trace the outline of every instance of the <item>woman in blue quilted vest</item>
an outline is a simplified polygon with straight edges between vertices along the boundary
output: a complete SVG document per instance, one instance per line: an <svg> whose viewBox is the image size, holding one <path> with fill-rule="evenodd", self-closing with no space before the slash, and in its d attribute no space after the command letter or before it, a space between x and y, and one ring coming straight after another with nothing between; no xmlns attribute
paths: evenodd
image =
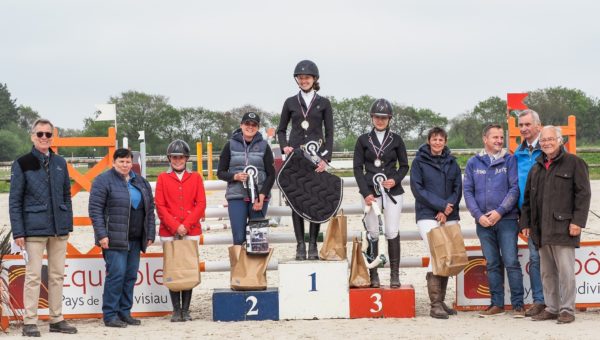
<svg viewBox="0 0 600 340"><path fill-rule="evenodd" d="M259 132L260 118L256 112L246 112L243 117L240 126L233 134L231 138L225 145L220 155L217 174L218 178L228 183L225 196L228 202L228 210L233 236L233 245L240 245L244 242L246 226L249 219L266 217L270 192L275 180L275 172L273 155L270 147Z"/></svg>
<svg viewBox="0 0 600 340"><path fill-rule="evenodd" d="M319 81L319 71L316 64L309 60L302 60L296 65L293 76L300 89L297 94L286 99L283 107L277 132L277 138L281 149L287 156L294 150L312 141L320 145L318 154L321 159L315 171L320 172L327 170L327 162L330 162L333 149L333 140L334 128L332 107L328 99L317 94L320 88ZM307 260L307 255L304 238L304 218L292 210L292 218L295 235L297 241L296 260ZM308 260L318 260L317 240L321 224L310 222ZM288 136L288 125L292 125Z"/></svg>

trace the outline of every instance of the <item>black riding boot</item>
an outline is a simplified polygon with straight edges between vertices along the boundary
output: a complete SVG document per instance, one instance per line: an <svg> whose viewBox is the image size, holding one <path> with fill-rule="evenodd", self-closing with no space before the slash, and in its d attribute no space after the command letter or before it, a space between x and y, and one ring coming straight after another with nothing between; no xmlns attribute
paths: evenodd
<svg viewBox="0 0 600 340"><path fill-rule="evenodd" d="M400 239L399 235L392 239L388 239L388 250L390 262L390 288L399 288L400 286L399 274L400 252Z"/></svg>
<svg viewBox="0 0 600 340"><path fill-rule="evenodd" d="M309 237L309 243L308 256L308 260L319 260L319 258L317 246L317 241L320 229L320 224L310 222Z"/></svg>
<svg viewBox="0 0 600 340"><path fill-rule="evenodd" d="M371 282L370 287L375 288L379 288L380 286L380 282L377 270L377 267L369 269L370 279ZM374 260L376 259L379 253L378 252L378 240L377 240L370 243L369 244L369 248L368 246L367 252L372 258Z"/></svg>
<svg viewBox="0 0 600 340"><path fill-rule="evenodd" d="M304 219L299 215L292 211L292 219L294 230L295 236L297 243L296 256L296 260L306 260L306 250L304 230Z"/></svg>
<svg viewBox="0 0 600 340"><path fill-rule="evenodd" d="M182 320L181 301L180 296L181 292L177 292L169 290L169 292L171 299L173 307L173 311L171 319L171 322L180 322L184 320Z"/></svg>
<svg viewBox="0 0 600 340"><path fill-rule="evenodd" d="M192 320L191 316L189 312L189 309L191 301L192 294L192 290L186 290L181 292L182 300L182 321L190 321Z"/></svg>

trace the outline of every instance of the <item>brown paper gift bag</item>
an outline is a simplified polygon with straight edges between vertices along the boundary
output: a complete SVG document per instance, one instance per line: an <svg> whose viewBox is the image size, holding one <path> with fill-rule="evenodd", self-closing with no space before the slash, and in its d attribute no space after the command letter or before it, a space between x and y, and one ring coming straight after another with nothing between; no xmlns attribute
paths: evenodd
<svg viewBox="0 0 600 340"><path fill-rule="evenodd" d="M163 243L163 283L170 290L175 291L190 290L199 284L201 280L199 268L199 260L198 241L192 240L175 240L173 241L167 241Z"/></svg>
<svg viewBox="0 0 600 340"><path fill-rule="evenodd" d="M355 237L353 240L351 266L349 282L349 286L355 288L363 288L370 287L370 278L368 269L364 258L362 252L362 242Z"/></svg>
<svg viewBox="0 0 600 340"><path fill-rule="evenodd" d="M325 239L319 253L320 260L333 261L347 260L347 249L346 245L347 241L347 218L342 212L330 220Z"/></svg>
<svg viewBox="0 0 600 340"><path fill-rule="evenodd" d="M267 286L266 270L273 251L273 249L269 249L269 254L259 255L248 254L244 246L238 245L233 245L228 248L231 267L230 285L232 290L244 291L247 290L266 290Z"/></svg>
<svg viewBox="0 0 600 340"><path fill-rule="evenodd" d="M430 261L432 261L433 273L440 276L454 276L461 272L468 264L468 259L459 223L452 225L443 225L432 229L427 235L431 256Z"/></svg>

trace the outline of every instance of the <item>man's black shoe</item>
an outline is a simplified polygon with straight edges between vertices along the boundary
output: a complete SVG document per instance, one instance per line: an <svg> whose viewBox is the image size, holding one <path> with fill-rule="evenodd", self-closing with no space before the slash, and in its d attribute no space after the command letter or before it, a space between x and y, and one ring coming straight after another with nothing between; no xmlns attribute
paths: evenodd
<svg viewBox="0 0 600 340"><path fill-rule="evenodd" d="M133 325L136 326L141 325L141 320L137 319L134 318L129 315L127 316L123 316L119 315L119 319L129 325Z"/></svg>
<svg viewBox="0 0 600 340"><path fill-rule="evenodd" d="M69 334L76 334L78 330L74 327L70 325L64 320L63 320L56 323L50 324L49 331L51 332L55 332Z"/></svg>
<svg viewBox="0 0 600 340"><path fill-rule="evenodd" d="M32 337L41 337L41 335L37 327L37 325L33 324L27 324L23 326L22 333L23 336Z"/></svg>
<svg viewBox="0 0 600 340"><path fill-rule="evenodd" d="M107 321L104 322L104 323L106 327L123 328L127 327L127 323L124 322L117 318L114 318L114 319Z"/></svg>

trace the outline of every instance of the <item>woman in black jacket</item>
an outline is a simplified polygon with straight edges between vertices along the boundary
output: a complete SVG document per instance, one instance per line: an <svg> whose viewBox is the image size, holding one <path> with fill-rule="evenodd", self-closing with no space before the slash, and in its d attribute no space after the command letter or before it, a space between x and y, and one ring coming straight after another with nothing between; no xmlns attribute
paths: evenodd
<svg viewBox="0 0 600 340"><path fill-rule="evenodd" d="M298 94L288 98L285 102L282 111L279 126L277 130L277 138L284 153L288 155L295 149L300 147L311 141L317 142L320 146L318 154L322 159L317 166L316 171L321 172L326 170L327 164L331 159L333 144L333 115L331 105L328 99L317 94L320 88L319 83L319 71L315 63L309 60L304 60L299 62L295 68L293 75L300 89ZM292 217L297 244L296 260L305 260L307 256L304 240L304 218L292 211ZM308 260L318 260L317 239L319 232L320 224L310 222ZM287 128L291 122L291 130L287 139Z"/></svg>
<svg viewBox="0 0 600 340"><path fill-rule="evenodd" d="M462 197L462 185L461 170L450 150L446 145L447 141L447 133L442 128L434 127L428 131L427 143L422 145L419 149L412 164L410 178L411 190L415 198L415 204L416 220L419 231L427 249L429 249L427 234L431 229L443 225L456 224L459 220L459 204ZM456 311L448 307L444 302L448 280L448 277L433 275L431 261L430 261L426 278L431 305L430 316L434 318L448 319L448 315L455 315Z"/></svg>
<svg viewBox="0 0 600 340"><path fill-rule="evenodd" d="M355 147L353 165L354 173L360 192L364 199L363 205L370 206L375 202L383 209L385 234L388 244L388 250L390 261L390 288L400 288L399 273L400 250L399 221L402 208L403 189L401 183L409 169L406 148L402 138L397 134L390 131L390 124L393 114L392 106L390 102L384 99L377 99L371 106L370 114L372 118L373 128L369 133L361 135L358 139ZM378 248L379 230L378 219L372 208L367 215L365 221L369 234L374 241L368 251L375 258L378 254ZM376 268L372 268L370 274L372 287L380 287L379 279Z"/></svg>
<svg viewBox="0 0 600 340"><path fill-rule="evenodd" d="M147 180L131 171L133 156L129 149L117 149L113 156L113 168L97 177L92 186L89 201L89 215L92 221L96 242L102 249L107 273L104 286L102 311L105 327L127 327L127 325L140 325L141 321L130 316L133 304L133 293L140 261L140 251L145 252L147 247L153 243L156 235L155 230L154 202L151 187Z"/></svg>

